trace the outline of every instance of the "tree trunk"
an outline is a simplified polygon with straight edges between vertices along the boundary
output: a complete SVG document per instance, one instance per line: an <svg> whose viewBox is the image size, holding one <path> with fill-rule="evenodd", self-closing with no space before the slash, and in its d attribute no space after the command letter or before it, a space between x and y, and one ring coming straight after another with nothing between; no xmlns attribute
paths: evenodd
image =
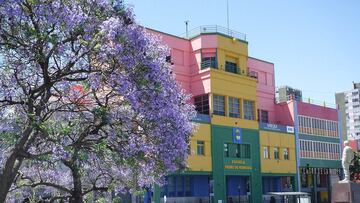
<svg viewBox="0 0 360 203"><path fill-rule="evenodd" d="M15 180L16 176L21 165L24 159L22 156L20 156L18 152L22 149L24 149L24 147L29 138L33 128L29 127L24 131L23 136L19 141L6 161L3 171L0 174L0 203L4 203L7 195L11 186Z"/></svg>
<svg viewBox="0 0 360 203"><path fill-rule="evenodd" d="M75 158L73 158L72 163L70 168L72 172L73 180L74 184L74 188L72 194L72 196L70 200L70 203L83 203L82 185L81 179L81 175L79 172L79 168L75 162L78 154L76 149L74 156Z"/></svg>
<svg viewBox="0 0 360 203"><path fill-rule="evenodd" d="M22 163L23 159L24 158L17 158L16 152L13 152L13 153L7 160L3 171L1 175L0 176L0 203L1 203L5 202L6 198L7 195L12 184L15 180L17 173Z"/></svg>

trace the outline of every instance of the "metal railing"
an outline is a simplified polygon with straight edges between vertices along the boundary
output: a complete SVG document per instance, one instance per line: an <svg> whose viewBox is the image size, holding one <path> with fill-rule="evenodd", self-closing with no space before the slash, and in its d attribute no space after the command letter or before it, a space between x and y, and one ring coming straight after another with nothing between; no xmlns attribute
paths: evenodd
<svg viewBox="0 0 360 203"><path fill-rule="evenodd" d="M230 73L239 74L237 75L242 75L250 77L256 79L258 78L258 74L254 71L247 72L247 74L245 74L245 71L238 67L234 67L236 68L225 68L224 72L225 71ZM208 68L218 69L218 65L216 60L205 60L200 63L200 66L202 70Z"/></svg>
<svg viewBox="0 0 360 203"><path fill-rule="evenodd" d="M201 34L207 34L216 33L221 34L238 39L244 41L246 41L246 34L236 31L220 26L216 25L205 25L203 26L197 27L193 29L192 29L186 33L181 35L183 37L187 39L190 39L200 35Z"/></svg>
<svg viewBox="0 0 360 203"><path fill-rule="evenodd" d="M201 69L209 68L209 67L217 69L217 61L215 60L204 60L206 61L202 61L201 64Z"/></svg>
<svg viewBox="0 0 360 203"><path fill-rule="evenodd" d="M338 105L331 103L319 100L317 100L310 98L306 98L302 97L301 99L297 99L295 98L295 100L301 100L300 102L311 104L315 105L320 106L331 108L335 108L336 110L337 106ZM289 101L294 99L292 96L292 95L288 96L287 96L286 100ZM276 103L279 103L280 102L280 98L277 96L275 99Z"/></svg>
<svg viewBox="0 0 360 203"><path fill-rule="evenodd" d="M257 72L253 71L248 71L248 76L254 78L256 78L257 80L258 76Z"/></svg>

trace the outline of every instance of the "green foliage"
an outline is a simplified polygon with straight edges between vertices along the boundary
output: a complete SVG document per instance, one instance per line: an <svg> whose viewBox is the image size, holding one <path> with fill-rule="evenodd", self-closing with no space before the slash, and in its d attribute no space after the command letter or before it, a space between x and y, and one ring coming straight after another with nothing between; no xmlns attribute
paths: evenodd
<svg viewBox="0 0 360 203"><path fill-rule="evenodd" d="M119 197L115 197L114 199L113 197L112 203L122 203L123 202L121 198Z"/></svg>
<svg viewBox="0 0 360 203"><path fill-rule="evenodd" d="M1 132L0 135L0 140L1 142L6 144L7 145L14 145L16 143L17 139L17 134L15 133L5 132Z"/></svg>
<svg viewBox="0 0 360 203"><path fill-rule="evenodd" d="M102 197L102 198L99 199L94 202L98 203L106 203L106 199Z"/></svg>
<svg viewBox="0 0 360 203"><path fill-rule="evenodd" d="M349 168L350 172L350 180L355 181L353 180L357 180L358 176L360 173L360 156L356 153L354 153L354 159L353 159L351 164Z"/></svg>
<svg viewBox="0 0 360 203"><path fill-rule="evenodd" d="M94 148L95 148L96 152L101 153L105 152L107 149L107 144L106 140L102 140L97 144L96 144Z"/></svg>

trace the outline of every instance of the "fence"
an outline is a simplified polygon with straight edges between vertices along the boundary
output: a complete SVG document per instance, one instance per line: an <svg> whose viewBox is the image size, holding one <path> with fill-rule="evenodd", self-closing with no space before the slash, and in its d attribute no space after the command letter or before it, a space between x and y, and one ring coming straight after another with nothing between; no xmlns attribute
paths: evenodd
<svg viewBox="0 0 360 203"><path fill-rule="evenodd" d="M244 41L246 41L246 34L229 29L221 26L215 25L206 25L198 27L192 29L186 33L181 35L183 37L189 39L193 38L201 34L209 34L216 33L221 34L238 39Z"/></svg>

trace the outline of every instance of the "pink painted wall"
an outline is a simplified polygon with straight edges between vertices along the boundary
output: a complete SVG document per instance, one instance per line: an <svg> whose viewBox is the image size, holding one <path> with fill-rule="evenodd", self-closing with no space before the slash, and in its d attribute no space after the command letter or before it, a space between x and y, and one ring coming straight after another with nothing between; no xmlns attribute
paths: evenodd
<svg viewBox="0 0 360 203"><path fill-rule="evenodd" d="M185 91L189 94L195 96L205 94L210 92L210 70L200 70L201 56L201 49L215 49L217 45L217 40L216 36L206 35L195 38L190 41L186 39L181 38L165 33L150 29L148 29L149 32L161 37L159 38L170 48L171 52L171 57L173 64L173 71L175 75L176 79Z"/></svg>
<svg viewBox="0 0 360 203"><path fill-rule="evenodd" d="M312 104L301 102L297 102L298 106L297 105L298 114L301 115L323 119L338 121L338 114L336 109L330 108Z"/></svg>
<svg viewBox="0 0 360 203"><path fill-rule="evenodd" d="M275 108L276 116L275 115L276 122L274 123L279 124L291 126L294 126L294 102L292 101L288 101L290 102L284 102L279 104L275 104Z"/></svg>
<svg viewBox="0 0 360 203"><path fill-rule="evenodd" d="M200 69L201 57L201 50L209 52L215 52L216 54L216 47L218 46L217 37L216 35L202 35L191 40L191 48L194 56L192 60L191 61L190 68L190 72L194 74L199 73Z"/></svg>
<svg viewBox="0 0 360 203"><path fill-rule="evenodd" d="M275 85L274 68L274 64L269 62L263 61L255 58L249 57L247 63L249 71L253 71L257 73L258 77L257 88L257 95L258 109L264 110L268 111L269 115L269 123L276 123L275 114L276 114L275 103Z"/></svg>

